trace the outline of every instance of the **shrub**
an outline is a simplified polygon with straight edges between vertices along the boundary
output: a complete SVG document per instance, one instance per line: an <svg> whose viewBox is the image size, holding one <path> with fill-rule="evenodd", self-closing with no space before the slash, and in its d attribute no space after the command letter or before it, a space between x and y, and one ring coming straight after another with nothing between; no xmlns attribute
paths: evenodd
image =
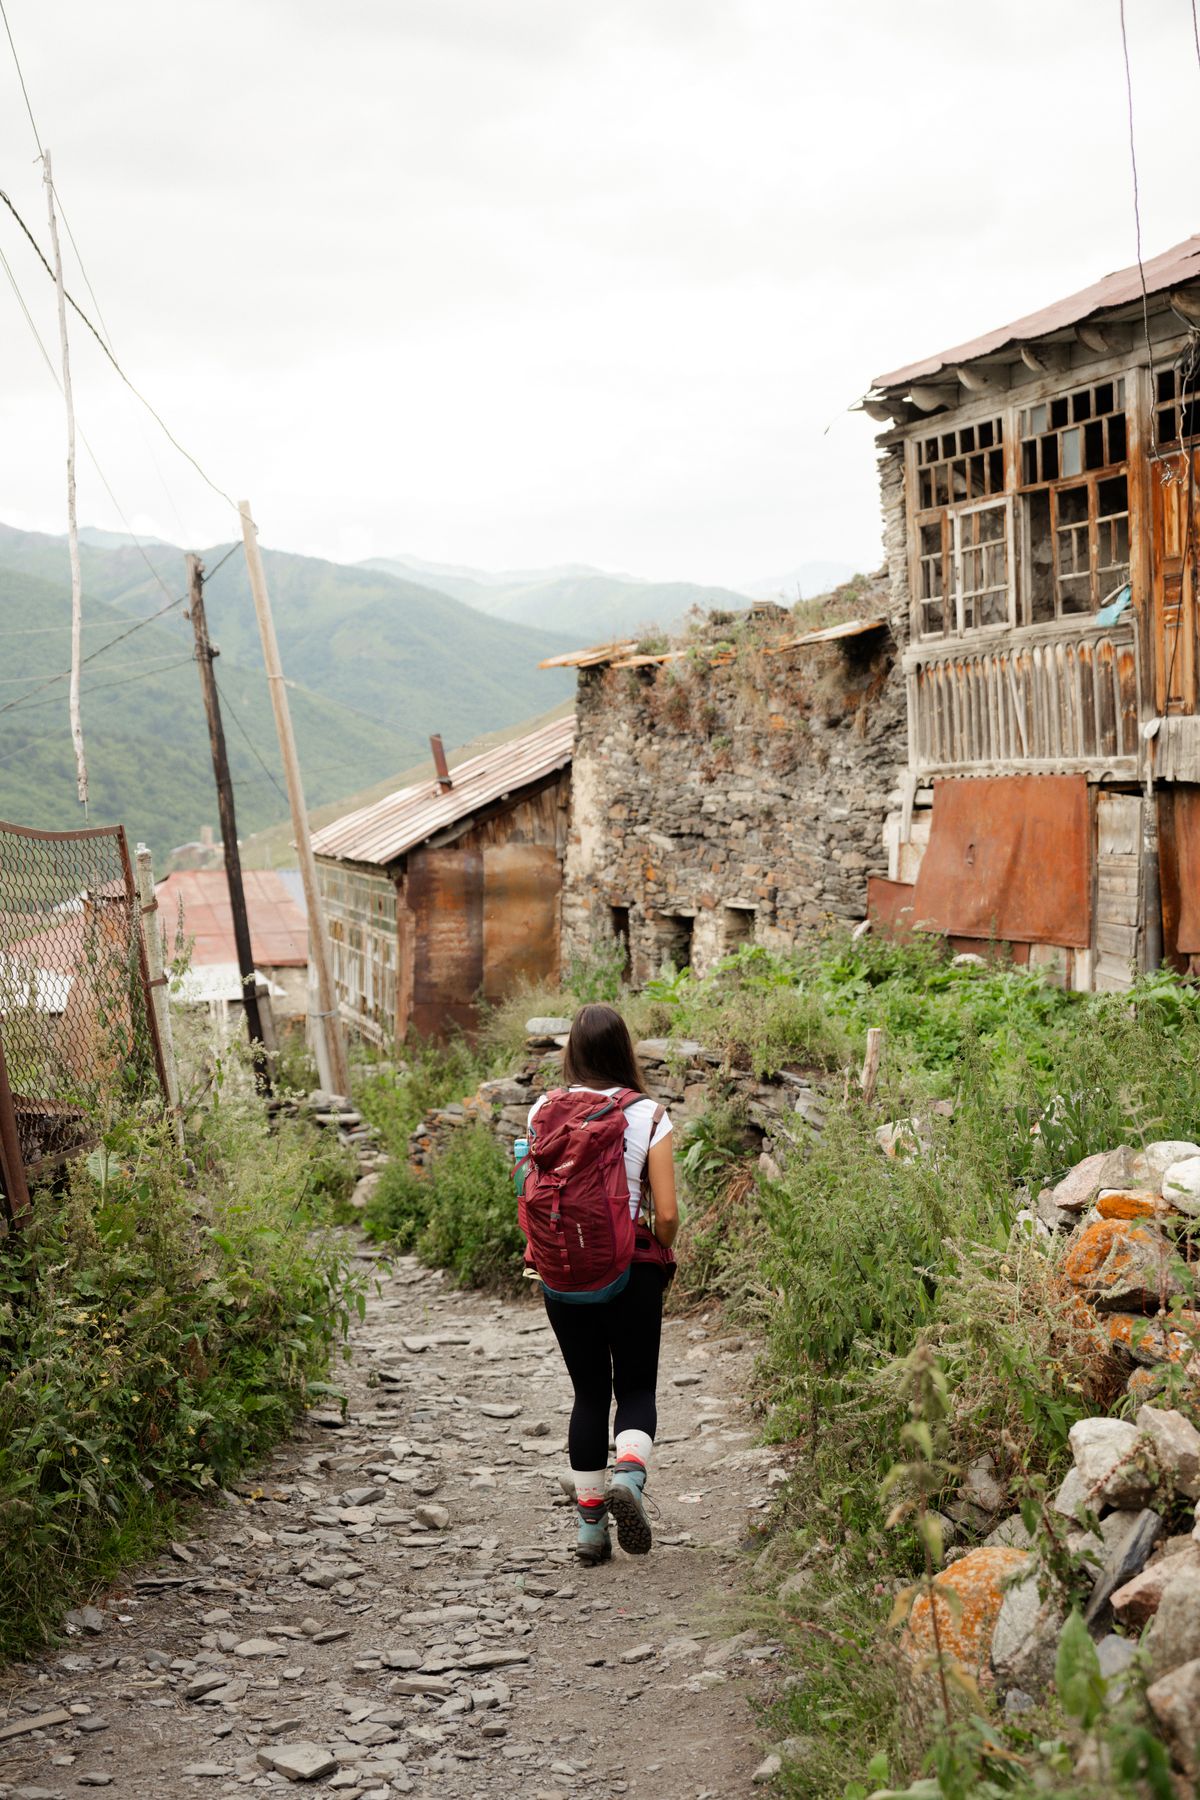
<svg viewBox="0 0 1200 1800"><path fill-rule="evenodd" d="M284 1120L269 1130L258 1109L221 1101L204 1121L193 1148L202 1175L198 1189L187 1188L173 1143L117 1126L87 1164L73 1164L62 1190L39 1192L27 1226L0 1244L0 1656L20 1654L50 1633L66 1606L92 1582L168 1534L176 1500L225 1482L285 1431L312 1394L323 1392L329 1352L364 1299L349 1245L308 1227L324 1214L334 1168L311 1127Z"/></svg>
<svg viewBox="0 0 1200 1800"><path fill-rule="evenodd" d="M413 1249L429 1264L449 1270L458 1284L504 1288L519 1283L523 1240L517 1225L517 1204L510 1161L486 1125L479 1123L456 1128L449 1142L423 1174L396 1163L388 1166L364 1219L370 1234L406 1249Z"/></svg>
<svg viewBox="0 0 1200 1800"><path fill-rule="evenodd" d="M493 1072L497 1062L497 1049L482 1039L479 1048L459 1034L444 1041L423 1039L413 1034L404 1046L402 1059L367 1062L355 1088L357 1105L367 1120L377 1128L396 1155L405 1154L410 1134L429 1110L466 1097Z"/></svg>

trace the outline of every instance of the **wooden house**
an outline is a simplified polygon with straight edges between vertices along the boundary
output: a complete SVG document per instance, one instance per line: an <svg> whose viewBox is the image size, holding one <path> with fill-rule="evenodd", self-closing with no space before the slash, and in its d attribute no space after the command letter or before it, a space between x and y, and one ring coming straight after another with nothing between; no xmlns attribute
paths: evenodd
<svg viewBox="0 0 1200 1800"><path fill-rule="evenodd" d="M313 844L332 948L335 986L344 1018L367 1038L383 1044L403 1037L410 1027L428 1036L476 1024L478 1002L503 999L522 980L556 979L559 971L561 872L567 829L575 722L570 714L448 769L437 740L438 773L346 816L314 834Z"/></svg>
<svg viewBox="0 0 1200 1800"><path fill-rule="evenodd" d="M1200 237L975 340L877 377L862 406L887 427L879 439L886 544L894 602L910 624L905 657L909 771L888 833L889 881L872 883L872 911L943 932L964 948L998 941L1077 988L1117 988L1164 960L1183 970L1200 957L1200 754L1196 574L1200 505Z"/></svg>

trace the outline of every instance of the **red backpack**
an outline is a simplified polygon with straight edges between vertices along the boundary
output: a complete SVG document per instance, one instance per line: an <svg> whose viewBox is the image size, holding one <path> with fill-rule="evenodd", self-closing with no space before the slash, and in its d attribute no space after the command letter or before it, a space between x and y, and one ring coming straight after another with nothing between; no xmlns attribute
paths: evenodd
<svg viewBox="0 0 1200 1800"><path fill-rule="evenodd" d="M560 1089L551 1091L528 1129L530 1146L518 1213L520 1226L528 1241L529 1257L551 1297L585 1303L606 1300L622 1290L628 1281L636 1240L624 1154L627 1108L646 1096L627 1088L612 1096Z"/></svg>

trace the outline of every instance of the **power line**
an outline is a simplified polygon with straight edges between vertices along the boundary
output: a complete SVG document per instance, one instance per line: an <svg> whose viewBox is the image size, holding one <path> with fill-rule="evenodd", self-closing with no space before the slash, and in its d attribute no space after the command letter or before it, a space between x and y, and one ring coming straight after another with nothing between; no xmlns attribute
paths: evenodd
<svg viewBox="0 0 1200 1800"><path fill-rule="evenodd" d="M210 477L200 463L176 438L157 411L136 386L121 366L104 336L70 293L64 289L64 297L92 334L120 378L155 421L173 446L193 467L208 487L236 511L236 504L226 491ZM7 193L0 189L0 197L22 230L51 280L55 280L54 271L38 241Z"/></svg>
<svg viewBox="0 0 1200 1800"><path fill-rule="evenodd" d="M44 154L41 138L37 127L23 73L5 8L2 0L0 0L0 16L3 20L23 96L40 158Z"/></svg>
<svg viewBox="0 0 1200 1800"><path fill-rule="evenodd" d="M181 596L172 600L157 612L136 623L82 658L81 666L94 660L138 631L153 623L175 608L184 604L185 597ZM0 707L0 715L21 707L24 702L69 676L70 671L66 670L48 677L22 695Z"/></svg>
<svg viewBox="0 0 1200 1800"><path fill-rule="evenodd" d="M217 682L214 670L214 683L223 706L236 724L251 752L270 781L286 804L289 796L282 787L254 744L238 713L229 701L224 691Z"/></svg>

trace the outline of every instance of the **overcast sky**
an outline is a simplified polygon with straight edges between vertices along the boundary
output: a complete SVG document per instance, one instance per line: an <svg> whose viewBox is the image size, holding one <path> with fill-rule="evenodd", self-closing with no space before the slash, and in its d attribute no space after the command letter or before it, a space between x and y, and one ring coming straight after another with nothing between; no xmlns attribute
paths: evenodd
<svg viewBox="0 0 1200 1800"><path fill-rule="evenodd" d="M5 0L39 130L118 356L184 443L233 497L250 496L266 543L347 561L395 551L498 568L580 560L642 574L738 582L823 557L872 567L880 558L871 424L846 410L874 374L992 327L1134 261L1135 240L1117 0L339 0ZM1200 231L1200 83L1189 0L1127 0L1146 255ZM79 419L133 528L198 545L232 536L232 515L157 434L77 328L73 334ZM33 529L64 529L62 405L6 281L0 273L0 519ZM47 227L35 147L7 46L0 37L0 182L43 240ZM52 289L10 217L0 213L0 241L47 343L56 332ZM119 528L122 520L81 453L80 520ZM68 284L87 300L68 244Z"/></svg>

